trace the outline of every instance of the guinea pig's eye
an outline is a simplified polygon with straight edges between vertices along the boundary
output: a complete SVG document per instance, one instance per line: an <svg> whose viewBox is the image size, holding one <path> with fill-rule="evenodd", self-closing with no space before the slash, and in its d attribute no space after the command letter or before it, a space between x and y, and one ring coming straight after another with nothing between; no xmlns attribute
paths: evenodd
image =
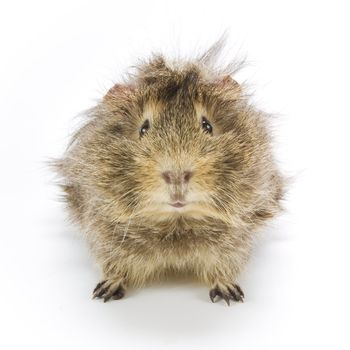
<svg viewBox="0 0 350 350"><path fill-rule="evenodd" d="M212 126L207 119L203 116L202 119L202 124L201 124L204 131L212 135L213 131L213 127Z"/></svg>
<svg viewBox="0 0 350 350"><path fill-rule="evenodd" d="M148 119L146 119L142 125L139 131L140 137L144 136L147 132L150 127L150 124Z"/></svg>

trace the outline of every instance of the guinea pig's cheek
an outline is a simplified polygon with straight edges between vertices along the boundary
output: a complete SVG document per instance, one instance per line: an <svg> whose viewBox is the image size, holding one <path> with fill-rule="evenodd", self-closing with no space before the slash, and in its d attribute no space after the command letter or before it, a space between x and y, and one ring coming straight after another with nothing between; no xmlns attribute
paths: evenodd
<svg viewBox="0 0 350 350"><path fill-rule="evenodd" d="M166 186L161 186L158 188L152 193L151 198L151 202L157 204L163 204L169 202L169 195L165 188L162 188Z"/></svg>

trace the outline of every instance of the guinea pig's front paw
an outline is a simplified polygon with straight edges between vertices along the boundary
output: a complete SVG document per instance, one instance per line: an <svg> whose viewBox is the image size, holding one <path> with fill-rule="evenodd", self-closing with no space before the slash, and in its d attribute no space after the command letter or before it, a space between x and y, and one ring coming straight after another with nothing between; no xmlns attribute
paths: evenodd
<svg viewBox="0 0 350 350"><path fill-rule="evenodd" d="M123 298L125 294L125 290L122 284L120 279L107 279L98 283L93 292L93 298L97 298L105 300L103 301L105 302L111 299L117 300Z"/></svg>
<svg viewBox="0 0 350 350"><path fill-rule="evenodd" d="M242 290L238 284L230 284L225 286L219 287L218 285L211 289L209 293L210 298L213 303L215 302L215 297L218 296L225 300L228 306L229 304L230 306L230 300L238 301L243 302L244 296L244 294Z"/></svg>

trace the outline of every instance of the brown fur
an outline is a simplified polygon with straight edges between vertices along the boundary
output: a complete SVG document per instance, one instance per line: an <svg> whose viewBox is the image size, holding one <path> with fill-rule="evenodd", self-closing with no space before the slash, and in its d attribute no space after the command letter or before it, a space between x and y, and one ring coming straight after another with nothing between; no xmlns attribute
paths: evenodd
<svg viewBox="0 0 350 350"><path fill-rule="evenodd" d="M216 48L191 62L169 63L160 55L139 66L135 74L127 82L113 86L99 104L89 112L89 120L76 134L64 157L56 162L71 214L85 231L93 253L102 269L105 282L97 286L94 296L118 299L124 295L124 287L140 285L171 272L188 273L212 287L210 297L221 296L226 299L242 300L243 294L236 283L239 274L249 258L257 229L280 210L280 203L283 193L283 181L272 156L267 115L258 111L250 105L240 86L231 76L231 71L214 69L210 60ZM192 175L188 183L168 185L161 174L169 170L177 174L189 170ZM173 196L180 196L193 203L178 211L167 204ZM213 127L213 135L206 134L201 127L201 116L206 117ZM145 119L150 119L150 128L144 137L140 138L139 131Z"/></svg>

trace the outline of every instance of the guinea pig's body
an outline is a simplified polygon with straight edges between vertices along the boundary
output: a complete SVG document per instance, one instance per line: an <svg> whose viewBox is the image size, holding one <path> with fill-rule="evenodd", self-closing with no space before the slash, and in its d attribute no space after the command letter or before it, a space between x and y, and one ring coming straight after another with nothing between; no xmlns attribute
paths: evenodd
<svg viewBox="0 0 350 350"><path fill-rule="evenodd" d="M266 115L250 106L239 85L227 72L211 69L206 54L200 59L175 65L167 63L160 55L139 66L136 75L126 83L113 86L100 103L90 111L88 121L76 134L63 159L57 161L58 170L64 180L62 184L72 217L81 224L95 257L103 272L103 279L94 290L94 296L105 300L122 298L127 287L141 286L148 281L175 273L186 273L206 283L210 288L210 298L221 297L227 300L243 301L244 294L237 283L239 274L249 258L257 229L280 210L280 201L283 194L283 181L277 169L272 155Z"/></svg>

